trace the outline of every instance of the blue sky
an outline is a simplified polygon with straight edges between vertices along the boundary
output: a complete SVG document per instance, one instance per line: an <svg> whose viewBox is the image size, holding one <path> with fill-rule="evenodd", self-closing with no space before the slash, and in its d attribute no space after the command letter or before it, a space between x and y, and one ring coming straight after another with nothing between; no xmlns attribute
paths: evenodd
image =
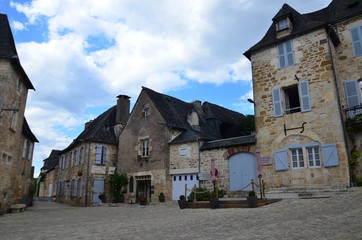
<svg viewBox="0 0 362 240"><path fill-rule="evenodd" d="M30 127L40 141L35 148L33 164L36 168L34 175L38 175L44 159L48 157L52 149L64 150L83 129L84 123L96 117L116 103L116 96L123 94L131 96L131 104L135 103L142 85L189 102L196 100L207 101L246 114L253 114L253 107L246 98L252 98L251 69L249 60L244 57L243 53L262 38L271 24L271 20L285 2L301 13L316 11L327 6L331 0L196 0L144 0L140 1L126 0L51 0L15 1L0 0L0 12L8 15L21 62L37 91L29 91L26 114Z"/></svg>

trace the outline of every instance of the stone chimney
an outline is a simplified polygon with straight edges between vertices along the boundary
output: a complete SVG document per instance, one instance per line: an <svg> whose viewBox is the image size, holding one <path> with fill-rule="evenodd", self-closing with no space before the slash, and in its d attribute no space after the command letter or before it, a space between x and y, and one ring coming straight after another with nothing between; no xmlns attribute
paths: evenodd
<svg viewBox="0 0 362 240"><path fill-rule="evenodd" d="M125 95L121 95L117 96L118 100L117 100L116 119L116 124L126 124L128 120L130 113L130 97L129 97Z"/></svg>
<svg viewBox="0 0 362 240"><path fill-rule="evenodd" d="M94 120L91 120L85 123L85 128L86 130L89 126L93 121Z"/></svg>

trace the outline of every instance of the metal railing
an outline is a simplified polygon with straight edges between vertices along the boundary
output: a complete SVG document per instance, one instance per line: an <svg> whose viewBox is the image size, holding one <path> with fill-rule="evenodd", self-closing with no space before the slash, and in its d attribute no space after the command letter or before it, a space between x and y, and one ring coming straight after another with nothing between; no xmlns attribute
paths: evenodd
<svg viewBox="0 0 362 240"><path fill-rule="evenodd" d="M355 106L350 108L345 109L346 114L347 118L350 118L351 119L357 115L362 115L362 106L360 105Z"/></svg>

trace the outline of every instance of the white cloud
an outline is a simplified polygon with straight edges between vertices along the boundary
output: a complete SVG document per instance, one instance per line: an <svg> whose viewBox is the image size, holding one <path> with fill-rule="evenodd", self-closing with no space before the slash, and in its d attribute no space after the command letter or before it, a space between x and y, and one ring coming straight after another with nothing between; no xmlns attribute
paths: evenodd
<svg viewBox="0 0 362 240"><path fill-rule="evenodd" d="M188 87L189 80L201 83L209 83L219 86L226 82L241 83L248 86L249 94L243 95L235 105L241 112L248 111L252 114L252 105L245 100L252 97L250 88L251 76L250 62L241 54L262 38L271 23L271 19L281 7L284 1L257 0L232 0L228 1L218 0L145 0L141 1L125 0L89 0L85 1L75 0L34 0L23 3L12 1L10 5L20 13L24 13L29 22L21 23L13 20L13 29L20 30L32 26L39 26L47 31L40 33L46 37L41 43L36 41L17 43L17 49L23 66L37 90L29 95L27 114L32 129L41 142L39 152L43 159L47 157L51 148L62 148L71 142L68 132L72 126L82 126L89 116L81 117L89 106L114 106L117 94L125 94L136 99L143 85L162 92ZM289 4L302 12L316 10L326 5L330 0L320 0L318 8L315 2L288 0Z"/></svg>

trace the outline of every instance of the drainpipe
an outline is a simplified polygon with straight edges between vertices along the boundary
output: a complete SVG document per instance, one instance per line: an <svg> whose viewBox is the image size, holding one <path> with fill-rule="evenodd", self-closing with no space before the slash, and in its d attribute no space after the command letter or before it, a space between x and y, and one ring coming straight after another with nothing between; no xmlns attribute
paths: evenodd
<svg viewBox="0 0 362 240"><path fill-rule="evenodd" d="M348 163L350 163L350 156L348 140L347 133L344 121L344 117L342 107L340 93L339 89L337 76L335 67L335 63L332 52L332 48L329 36L330 34L330 30L332 27L332 25L327 26L329 27L327 37L329 52L332 64L333 76L333 78L336 90L339 109L340 118L342 126L343 132L343 137L344 139L347 156ZM350 187L352 186L352 176L350 164L348 164Z"/></svg>
<svg viewBox="0 0 362 240"><path fill-rule="evenodd" d="M90 159L91 150L90 146L91 144L92 143L88 142L88 155L87 166L86 177L86 181L85 198L85 207L89 206L88 205L88 191L89 179L89 175Z"/></svg>
<svg viewBox="0 0 362 240"><path fill-rule="evenodd" d="M201 158L200 147L200 143L199 138L197 138L198 148L198 174L202 173L201 172ZM201 184L199 179L198 184L199 186L197 187L201 188Z"/></svg>

